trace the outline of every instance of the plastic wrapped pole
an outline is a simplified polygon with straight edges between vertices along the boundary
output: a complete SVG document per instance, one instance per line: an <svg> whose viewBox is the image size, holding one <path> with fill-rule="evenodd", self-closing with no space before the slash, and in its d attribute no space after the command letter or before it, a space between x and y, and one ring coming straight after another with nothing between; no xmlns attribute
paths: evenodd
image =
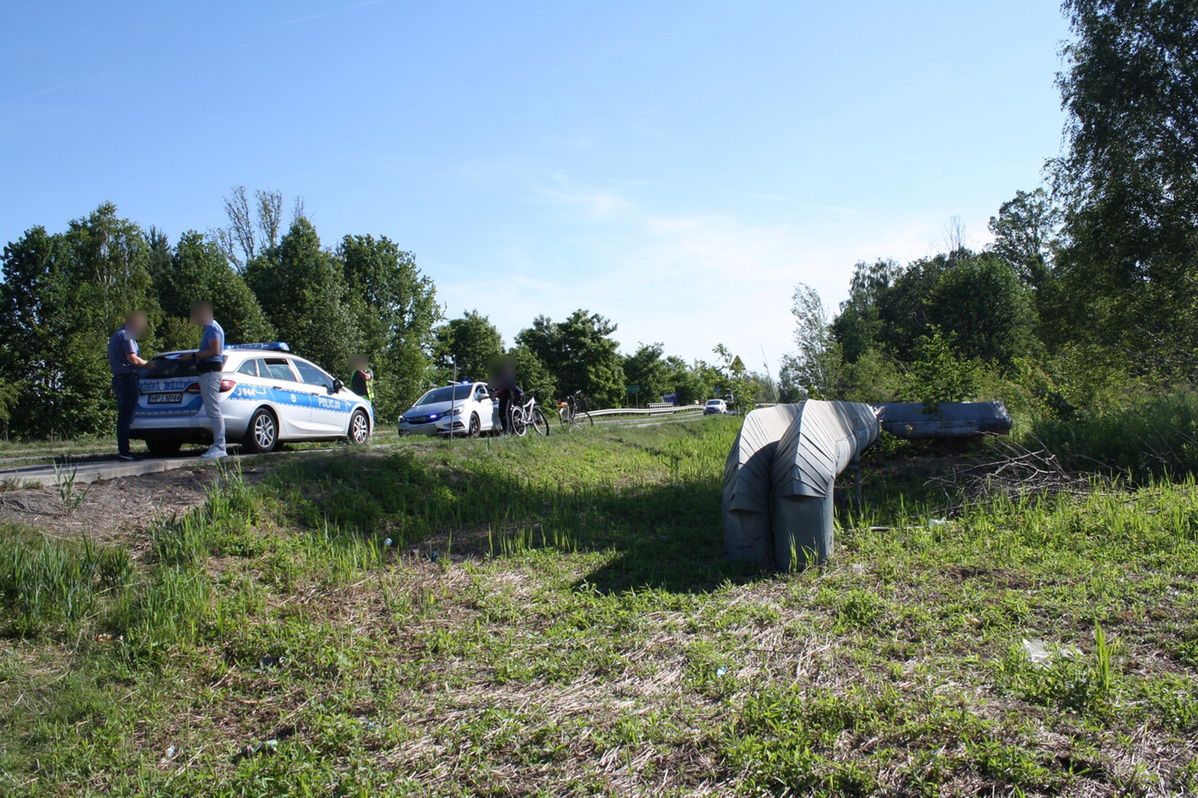
<svg viewBox="0 0 1198 798"><path fill-rule="evenodd" d="M1012 420L1002 401L982 402L940 403L933 413L928 413L924 404L911 402L882 404L877 408L882 427L885 431L898 437L913 439L934 439L967 438L988 434L1008 434L1012 427Z"/></svg>
<svg viewBox="0 0 1198 798"><path fill-rule="evenodd" d="M772 557L772 536L770 526L770 502L773 458L778 442L800 412L802 404L787 404L753 410L747 414L726 462L722 501L725 543L728 556L731 560L768 565Z"/></svg>
<svg viewBox="0 0 1198 798"><path fill-rule="evenodd" d="M777 445L772 464L772 517L773 557L775 565L782 570L825 562L832 552L834 523L833 490L836 478L848 464L878 438L879 423L872 407L864 403L812 401L798 405L799 411Z"/></svg>

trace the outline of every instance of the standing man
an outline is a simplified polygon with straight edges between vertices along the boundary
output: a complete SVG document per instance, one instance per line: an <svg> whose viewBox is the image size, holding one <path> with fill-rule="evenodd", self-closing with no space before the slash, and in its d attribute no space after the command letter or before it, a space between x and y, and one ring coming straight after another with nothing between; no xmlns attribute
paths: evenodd
<svg viewBox="0 0 1198 798"><path fill-rule="evenodd" d="M225 360L224 353L225 335L220 325L214 320L212 305L206 301L199 301L192 304L190 322L203 330L197 351L192 354L199 377L203 406L212 426L213 444L201 457L205 459L218 459L227 456L224 421L219 404L221 375Z"/></svg>
<svg viewBox="0 0 1198 798"><path fill-rule="evenodd" d="M354 372L351 378L351 390L356 394L374 404L374 375L365 356L357 356L353 362Z"/></svg>
<svg viewBox="0 0 1198 798"><path fill-rule="evenodd" d="M494 369L491 381L491 390L499 399L499 406L500 418L503 431L509 434L513 432L511 418L513 405L523 405L524 394L518 384L515 363L511 358L504 358Z"/></svg>
<svg viewBox="0 0 1198 798"><path fill-rule="evenodd" d="M110 336L107 351L112 377L112 388L117 402L117 427L118 459L122 461L133 461L137 459L130 451L129 432L139 397L139 370L148 362L139 356L138 338L145 332L147 321L145 313L139 310L130 312L126 317L125 324Z"/></svg>

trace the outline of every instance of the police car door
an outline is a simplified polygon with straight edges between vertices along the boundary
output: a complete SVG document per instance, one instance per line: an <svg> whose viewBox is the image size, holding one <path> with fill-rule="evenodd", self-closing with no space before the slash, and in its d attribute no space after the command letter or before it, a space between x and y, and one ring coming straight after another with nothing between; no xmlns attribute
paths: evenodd
<svg viewBox="0 0 1198 798"><path fill-rule="evenodd" d="M315 433L334 435L345 434L348 428L350 412L353 408L351 403L337 396L333 389L335 387L333 378L312 364L296 357L293 362L310 396L309 407L312 428Z"/></svg>
<svg viewBox="0 0 1198 798"><path fill-rule="evenodd" d="M287 358L279 356L261 358L259 369L265 364L265 371L259 374L269 384L270 398L279 418L281 437L301 437L311 434L312 427L309 410L307 406L309 398L307 387L303 385Z"/></svg>
<svg viewBox="0 0 1198 798"><path fill-rule="evenodd" d="M493 404L492 399L485 384L480 383L475 386L473 398L475 402L480 421L480 428L483 432L499 427L497 410Z"/></svg>

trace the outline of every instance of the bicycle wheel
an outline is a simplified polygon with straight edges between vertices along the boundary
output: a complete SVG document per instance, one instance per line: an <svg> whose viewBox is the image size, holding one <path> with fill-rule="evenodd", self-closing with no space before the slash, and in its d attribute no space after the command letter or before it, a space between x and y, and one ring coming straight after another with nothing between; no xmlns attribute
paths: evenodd
<svg viewBox="0 0 1198 798"><path fill-rule="evenodd" d="M511 433L517 436L524 436L527 430L528 424L522 408L514 407L511 412Z"/></svg>
<svg viewBox="0 0 1198 798"><path fill-rule="evenodd" d="M585 424L594 427L594 422L592 417L587 411L583 410L577 412L575 418L575 423L580 424Z"/></svg>
<svg viewBox="0 0 1198 798"><path fill-rule="evenodd" d="M531 423L532 428L539 434L547 437L550 433L550 428L548 420L540 407L534 408Z"/></svg>

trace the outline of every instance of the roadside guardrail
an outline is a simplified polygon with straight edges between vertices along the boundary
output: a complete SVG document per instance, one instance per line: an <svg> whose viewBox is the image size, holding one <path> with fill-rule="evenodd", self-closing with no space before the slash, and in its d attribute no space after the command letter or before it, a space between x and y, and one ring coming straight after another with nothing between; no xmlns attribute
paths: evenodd
<svg viewBox="0 0 1198 798"><path fill-rule="evenodd" d="M702 412L703 405L686 405L682 406L672 406L641 408L613 408L588 411L592 417L624 415L640 415L644 416L667 415L690 412Z"/></svg>

